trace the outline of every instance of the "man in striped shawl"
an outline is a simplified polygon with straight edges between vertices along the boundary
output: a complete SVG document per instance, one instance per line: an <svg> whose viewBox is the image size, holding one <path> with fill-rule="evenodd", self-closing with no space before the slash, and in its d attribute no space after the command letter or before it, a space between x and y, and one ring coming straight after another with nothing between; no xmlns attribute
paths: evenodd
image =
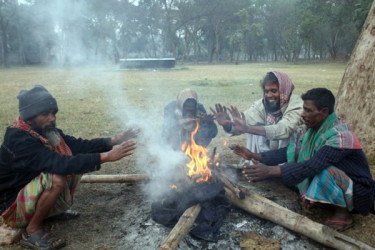
<svg viewBox="0 0 375 250"><path fill-rule="evenodd" d="M317 88L308 91L301 96L304 102L302 117L308 129L303 137L296 136L290 143L288 147L260 154L253 153L240 146L232 146L234 152L242 156L246 155L247 160L253 160L256 164L252 166L246 166L243 171L244 176L251 182L261 180L270 177L281 177L285 185L297 187L302 198L310 205L319 203L326 204L333 209L333 215L325 220L326 225L338 231L343 231L353 226L351 211L366 215L374 211L375 183L370 172L366 157L356 136L348 124L338 118L334 111L335 98L329 89Z"/></svg>
<svg viewBox="0 0 375 250"><path fill-rule="evenodd" d="M294 89L294 84L287 74L279 71L268 72L261 83L261 87L263 91L263 98L253 103L251 107L243 113L240 113L237 108L232 106L228 108L219 104L215 104L215 109L211 109L215 116L219 124L223 127L226 132L236 135L246 133L247 135L247 143L246 147L252 152L259 153L281 148L287 145L297 126L301 124L300 116L302 112L302 102L300 97L292 94ZM228 115L231 114L232 118Z"/></svg>
<svg viewBox="0 0 375 250"><path fill-rule="evenodd" d="M57 215L68 216L76 216L77 213L65 213L73 204L74 192L80 180L81 174L99 170L102 163L116 161L132 154L136 146L135 142L129 140L137 136L138 131L130 129L112 138L100 138L89 140L78 139L64 134L60 129L56 128L56 115L58 108L55 98L42 85L37 85L29 90L21 90L18 96L20 115L6 131L0 150L0 214L4 223L15 228L23 228L21 244L34 249L57 249L65 246L65 241L55 237L50 233L44 231L43 222L46 218Z"/></svg>

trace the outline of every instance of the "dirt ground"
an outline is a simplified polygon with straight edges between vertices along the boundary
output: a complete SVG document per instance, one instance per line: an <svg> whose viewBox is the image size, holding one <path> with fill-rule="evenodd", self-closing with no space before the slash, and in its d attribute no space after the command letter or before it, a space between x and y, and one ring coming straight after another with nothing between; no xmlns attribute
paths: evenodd
<svg viewBox="0 0 375 250"><path fill-rule="evenodd" d="M73 209L80 211L80 217L73 220L61 222L53 221L46 223L46 227L59 236L68 240L65 249L156 249L167 236L171 230L151 220L151 209L150 202L143 190L141 183L133 185L121 184L95 184L81 183L78 189ZM246 239L245 234L251 232L258 234L262 237L262 241L274 240L278 244L275 249L330 249L318 243L269 221L259 218L233 206L220 231L220 240L216 243L211 243L194 239L188 235L181 242L178 249L244 249L239 246ZM267 198L291 210L307 216L317 222L323 222L326 212L317 209L311 210L303 209L299 202L296 194L283 186L281 182L276 180L270 180L246 186L256 191ZM366 243L371 246L375 247L375 239L372 234L375 230L375 215L366 216L354 215L355 227L343 233ZM94 174L118 174L141 173L134 166L135 155L118 163L127 167L123 168L115 164L107 166L103 166L101 170ZM222 153L220 157L221 161L227 164L238 163L238 158L229 150ZM15 250L23 248L17 244L2 248ZM240 177L239 179L240 184L247 185ZM236 175L236 171L231 169L231 174ZM272 249L268 246L263 249Z"/></svg>

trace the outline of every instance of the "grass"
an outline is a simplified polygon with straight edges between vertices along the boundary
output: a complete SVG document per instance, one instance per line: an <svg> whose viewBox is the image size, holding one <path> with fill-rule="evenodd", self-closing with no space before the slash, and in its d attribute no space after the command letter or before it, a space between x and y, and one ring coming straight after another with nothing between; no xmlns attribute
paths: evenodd
<svg viewBox="0 0 375 250"><path fill-rule="evenodd" d="M259 63L255 64L229 65L189 65L171 70L119 70L118 66L65 68L31 67L0 69L0 128L0 140L1 142L6 128L18 114L18 101L16 97L20 89L30 89L36 84L43 84L59 102L58 125L68 134L86 138L111 135L120 131L130 123L144 124L153 128L151 133L160 133L164 105L176 97L179 91L185 88L194 88L198 93L200 101L205 105L206 109L216 103L221 103L225 105L235 105L241 110L248 108L254 100L261 98L261 91L259 83L265 73L271 70L278 70L286 72L291 78L296 86L295 93L299 95L309 89L315 87L326 87L337 93L346 65L342 64L314 64L302 65L275 63Z"/></svg>

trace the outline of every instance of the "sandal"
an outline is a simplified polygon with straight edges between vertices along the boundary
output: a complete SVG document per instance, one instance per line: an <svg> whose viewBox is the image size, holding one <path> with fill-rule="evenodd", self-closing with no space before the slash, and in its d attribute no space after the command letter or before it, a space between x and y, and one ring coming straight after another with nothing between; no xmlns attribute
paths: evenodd
<svg viewBox="0 0 375 250"><path fill-rule="evenodd" d="M30 234L28 234L25 229L22 234L22 238L19 243L23 246L38 250L52 250L59 249L65 246L66 243L65 240L57 238L54 235L43 230L37 231L36 233Z"/></svg>
<svg viewBox="0 0 375 250"><path fill-rule="evenodd" d="M327 218L324 224L325 225L329 227L338 232L342 232L348 229L353 227L354 225L354 223L353 222L349 222L344 220L337 219Z"/></svg>
<svg viewBox="0 0 375 250"><path fill-rule="evenodd" d="M49 220L62 221L66 221L71 220L76 218L81 214L77 211L73 210L66 210L64 213L52 216L46 219L46 220L51 221Z"/></svg>

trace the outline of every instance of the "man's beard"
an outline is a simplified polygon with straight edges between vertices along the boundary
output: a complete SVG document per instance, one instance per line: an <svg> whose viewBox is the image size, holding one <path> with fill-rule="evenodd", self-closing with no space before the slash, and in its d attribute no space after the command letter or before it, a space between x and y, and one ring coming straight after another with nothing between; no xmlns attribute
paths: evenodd
<svg viewBox="0 0 375 250"><path fill-rule="evenodd" d="M264 103L266 111L271 113L279 110L280 108L280 102L276 103L278 104L274 104L270 103L267 99L264 99Z"/></svg>
<svg viewBox="0 0 375 250"><path fill-rule="evenodd" d="M50 129L46 130L43 130L43 133L45 137L53 147L56 147L60 142L60 136L57 130L55 129L52 130Z"/></svg>
<svg viewBox="0 0 375 250"><path fill-rule="evenodd" d="M50 144L54 147L60 144L60 136L58 131L57 131L54 123L47 125L43 128L43 129L37 126L36 125L33 121L30 125L32 129L48 140Z"/></svg>

